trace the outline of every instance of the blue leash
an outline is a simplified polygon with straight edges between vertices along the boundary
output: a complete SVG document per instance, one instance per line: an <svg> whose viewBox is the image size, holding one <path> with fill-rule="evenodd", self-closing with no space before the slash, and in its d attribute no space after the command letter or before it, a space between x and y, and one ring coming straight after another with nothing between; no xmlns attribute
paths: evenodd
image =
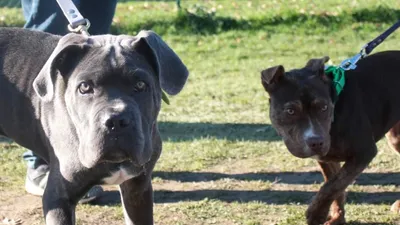
<svg viewBox="0 0 400 225"><path fill-rule="evenodd" d="M360 50L360 52L351 58L345 60L341 62L340 67L341 68L345 70L351 70L356 68L356 63L361 59L370 54L373 50L375 48L380 44L391 34L397 29L400 27L400 20L397 22L379 36L368 43Z"/></svg>

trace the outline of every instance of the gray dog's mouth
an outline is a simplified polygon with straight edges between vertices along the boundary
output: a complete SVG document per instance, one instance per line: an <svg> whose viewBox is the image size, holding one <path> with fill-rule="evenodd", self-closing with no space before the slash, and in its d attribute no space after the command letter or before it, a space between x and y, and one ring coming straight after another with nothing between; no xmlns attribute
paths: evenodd
<svg viewBox="0 0 400 225"><path fill-rule="evenodd" d="M132 162L132 159L129 157L130 156L121 150L117 150L115 151L110 151L104 155L100 161L98 162L103 163L108 163L117 164L125 162Z"/></svg>
<svg viewBox="0 0 400 225"><path fill-rule="evenodd" d="M108 163L115 164L119 164L127 162L133 163L134 162L130 159L105 159L100 161L102 162L100 163Z"/></svg>

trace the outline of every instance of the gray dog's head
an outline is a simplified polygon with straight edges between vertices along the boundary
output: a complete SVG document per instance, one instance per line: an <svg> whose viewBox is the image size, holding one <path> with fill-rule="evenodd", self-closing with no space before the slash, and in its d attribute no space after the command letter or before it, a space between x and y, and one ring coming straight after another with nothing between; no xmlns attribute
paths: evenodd
<svg viewBox="0 0 400 225"><path fill-rule="evenodd" d="M44 102L57 102L64 107L66 118L56 118L60 120L69 120L73 125L73 129L79 142L78 156L81 163L87 168L91 168L100 163L106 162L115 163L122 163L130 160L134 166L142 166L149 161L153 151L152 140L156 131L156 120L160 109L162 89L170 95L174 95L180 92L186 82L188 75L187 69L178 57L156 33L148 31L142 31L136 36L116 36L108 35L85 37L81 35L69 34L61 38L56 48L34 82L34 88L36 92Z"/></svg>
<svg viewBox="0 0 400 225"><path fill-rule="evenodd" d="M269 68L263 71L261 75L262 84L270 96L270 118L273 126L283 138L284 142L288 149L293 155L301 158L312 157L322 157L326 155L330 147L330 130L333 116L334 106L332 102L332 89L331 80L324 74L324 64L329 58L325 57L320 59L311 59L304 68L292 70L287 73L282 65Z"/></svg>

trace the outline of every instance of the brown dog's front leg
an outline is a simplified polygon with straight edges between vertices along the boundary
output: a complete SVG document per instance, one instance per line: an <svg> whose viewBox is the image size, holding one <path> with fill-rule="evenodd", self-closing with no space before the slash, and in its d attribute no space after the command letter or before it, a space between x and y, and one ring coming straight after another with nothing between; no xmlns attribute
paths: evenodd
<svg viewBox="0 0 400 225"><path fill-rule="evenodd" d="M387 141L392 150L397 151L395 152L400 153L400 122L397 122L385 135L387 139Z"/></svg>
<svg viewBox="0 0 400 225"><path fill-rule="evenodd" d="M328 217L328 222L333 225L334 224L345 224L345 214L344 205L346 197L345 191L343 191L332 203L330 217ZM340 163L336 162L318 162L321 169L321 171L324 177L325 182L327 182L335 176L340 170Z"/></svg>
<svg viewBox="0 0 400 225"><path fill-rule="evenodd" d="M362 152L364 154L356 154L356 156L346 161L342 168L339 171L339 172L326 182L321 188L308 208L306 213L307 223L310 225L318 225L323 224L328 225L335 224L326 221L329 211L329 209L334 200L338 198L363 170L367 167L371 160L375 157L376 153L376 147L375 145Z"/></svg>
<svg viewBox="0 0 400 225"><path fill-rule="evenodd" d="M153 193L152 186L150 178L144 175L139 177L131 179L126 181L120 185L120 192L124 210L125 223L128 225L153 225Z"/></svg>

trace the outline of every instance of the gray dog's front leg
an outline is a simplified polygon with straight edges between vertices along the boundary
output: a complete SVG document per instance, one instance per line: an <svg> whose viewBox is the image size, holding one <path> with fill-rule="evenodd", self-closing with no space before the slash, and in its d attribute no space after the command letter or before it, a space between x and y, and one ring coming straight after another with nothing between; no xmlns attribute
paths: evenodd
<svg viewBox="0 0 400 225"><path fill-rule="evenodd" d="M53 197L45 197L47 198L43 198L43 207L46 223L46 225L74 225L75 223L75 206L73 206L66 201L61 199L57 199L55 200L53 199L49 201L48 202L49 198L55 198Z"/></svg>
<svg viewBox="0 0 400 225"><path fill-rule="evenodd" d="M50 173L48 180L48 185L47 185L42 199L43 203L43 210L46 222L46 225L75 225L75 211L76 203L66 196L62 190L64 185L63 186L61 178L57 179L54 174Z"/></svg>
<svg viewBox="0 0 400 225"><path fill-rule="evenodd" d="M59 168L57 164L50 164L50 171L46 188L43 197L43 209L46 222L47 225L75 225L75 212L76 206L81 198L92 186L90 180L88 179L89 175L81 171L81 173L74 171L70 171L71 173L76 175L75 177L80 179L70 181L65 178L61 173Z"/></svg>
<svg viewBox="0 0 400 225"><path fill-rule="evenodd" d="M128 225L153 225L153 193L152 186L150 178L143 175L142 177L134 178L126 181L120 185L121 200L122 200L124 211L125 223Z"/></svg>

